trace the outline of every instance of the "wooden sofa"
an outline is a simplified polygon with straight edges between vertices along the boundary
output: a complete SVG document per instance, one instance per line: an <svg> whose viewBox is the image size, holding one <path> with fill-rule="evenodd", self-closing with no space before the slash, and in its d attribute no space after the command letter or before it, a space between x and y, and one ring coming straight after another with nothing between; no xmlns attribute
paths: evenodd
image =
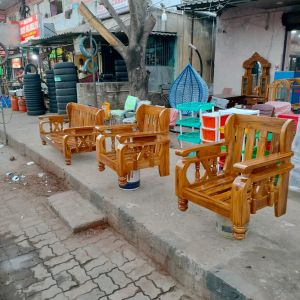
<svg viewBox="0 0 300 300"><path fill-rule="evenodd" d="M103 125L105 116L104 110L76 103L67 103L67 111L69 123L69 128L64 128L64 116L60 115L39 116L39 127L41 140L43 145L50 144L62 152L65 158L66 165L71 165L71 156L73 153L88 152L95 151L96 147L95 143L97 134L95 130L95 125Z"/></svg>
<svg viewBox="0 0 300 300"><path fill-rule="evenodd" d="M276 218L286 213L289 177L289 173L293 166L290 160L293 154L291 148L293 137L293 121L267 117L232 115L227 120L225 126L225 140L215 143L201 145L188 149L177 150L176 154L183 157L176 165L176 193L178 197L178 206L181 211L187 210L189 201L204 207L231 220L233 227L233 234L235 239L244 239L247 225L250 219L250 214L255 214L258 210L268 206L273 206ZM217 159L226 157L223 171L217 171ZM191 165L195 165L195 178L191 181L188 175ZM272 140L268 142L268 135L272 135ZM190 153L197 153L191 157Z"/></svg>

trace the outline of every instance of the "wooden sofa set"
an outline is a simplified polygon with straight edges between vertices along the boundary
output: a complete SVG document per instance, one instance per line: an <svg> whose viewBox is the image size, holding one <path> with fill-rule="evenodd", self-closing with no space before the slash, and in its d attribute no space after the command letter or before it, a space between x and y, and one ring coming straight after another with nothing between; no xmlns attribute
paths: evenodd
<svg viewBox="0 0 300 300"><path fill-rule="evenodd" d="M279 217L286 213L289 176L289 172L293 167L290 160L292 155L291 146L293 138L293 120L287 120L267 117L233 115L227 119L225 126L225 138L222 142L205 144L187 149L177 150L176 154L182 157L176 165L176 194L178 198L178 206L181 211L186 211L189 201L204 207L231 220L235 239L244 239L250 215L267 206L274 206L275 216ZM63 129L63 116L48 116L40 118L40 133L43 144L49 143L63 152L67 164L71 164L71 154L96 150L97 161L99 170L104 171L106 165L117 173L121 187L127 183L127 177L131 171L158 166L160 176L169 176L169 109L146 105L142 105L137 112L137 123L132 125L104 125L104 114L102 110L70 102L67 107L69 122L69 128ZM222 171L217 167L220 159L225 161ZM193 180L190 180L190 171L194 172Z"/></svg>

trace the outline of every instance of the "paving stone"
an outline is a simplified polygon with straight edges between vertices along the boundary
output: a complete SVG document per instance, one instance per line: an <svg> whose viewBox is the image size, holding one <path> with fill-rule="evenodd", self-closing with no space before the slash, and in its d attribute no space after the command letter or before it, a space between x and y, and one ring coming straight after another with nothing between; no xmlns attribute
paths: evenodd
<svg viewBox="0 0 300 300"><path fill-rule="evenodd" d="M78 266L78 262L73 259L70 260L64 263L59 264L52 268L50 270L53 275L57 274L65 270L67 270L71 269L75 266Z"/></svg>
<svg viewBox="0 0 300 300"><path fill-rule="evenodd" d="M103 255L103 254L100 249L100 247L95 244L90 244L83 248L83 250L87 253L85 254L89 256L88 257L92 258L96 258L102 255Z"/></svg>
<svg viewBox="0 0 300 300"><path fill-rule="evenodd" d="M135 284L131 284L126 287L122 289L118 290L111 295L108 296L110 300L121 300L129 298L133 296L138 292L139 288L134 285Z"/></svg>
<svg viewBox="0 0 300 300"><path fill-rule="evenodd" d="M72 275L75 279L75 280L81 284L91 279L91 277L90 277L86 274L84 269L83 268L79 266L75 266L74 268L68 270L67 272Z"/></svg>
<svg viewBox="0 0 300 300"><path fill-rule="evenodd" d="M94 258L98 257L99 255L95 257L93 257L89 256L86 250L86 248L79 248L72 252L72 255L74 255L76 260L79 261L80 264L84 264L89 261L93 259Z"/></svg>
<svg viewBox="0 0 300 300"><path fill-rule="evenodd" d="M61 193L48 197L48 203L54 210L71 229L74 233L79 231L88 229L88 228L97 226L108 223L106 217L95 207L87 200L83 199L80 194L74 191L69 191Z"/></svg>
<svg viewBox="0 0 300 300"><path fill-rule="evenodd" d="M175 287L176 283L174 279L171 276L162 274L157 271L155 271L146 277L151 280L152 280L157 287L163 291L164 293Z"/></svg>
<svg viewBox="0 0 300 300"><path fill-rule="evenodd" d="M119 287L119 286L113 283L112 279L105 274L103 274L93 280L95 281L93 282L97 283L100 289L101 290L105 292L105 294L109 295L110 294L114 291L120 288Z"/></svg>
<svg viewBox="0 0 300 300"><path fill-rule="evenodd" d="M63 294L65 293L61 293L57 295L53 298L50 299L52 300L68 300L70 299Z"/></svg>
<svg viewBox="0 0 300 300"><path fill-rule="evenodd" d="M106 262L106 263L100 266L95 267L86 273L92 278L96 278L100 275L111 271L113 269L117 267L109 261Z"/></svg>
<svg viewBox="0 0 300 300"><path fill-rule="evenodd" d="M124 270L123 267L120 267L121 270L125 272L126 276L130 278L134 281L135 281L142 277L146 275L148 275L153 271L155 270L154 266L153 266L148 263L141 264L142 260L143 261L145 260L140 259L127 263L132 265L129 267L124 265ZM137 266L135 268L135 262L137 262ZM127 270L132 270L129 272L127 272Z"/></svg>
<svg viewBox="0 0 300 300"><path fill-rule="evenodd" d="M34 267L30 269L34 272L34 277L39 280L49 277L51 277L51 275L48 271L43 264L39 264Z"/></svg>
<svg viewBox="0 0 300 300"><path fill-rule="evenodd" d="M140 287L145 295L147 295L152 299L157 297L161 292L158 288L156 288L152 281L148 279L145 277L142 278L136 282L135 281L135 285Z"/></svg>
<svg viewBox="0 0 300 300"><path fill-rule="evenodd" d="M67 291L73 287L78 286L78 284L77 282L73 280L72 276L66 271L63 271L58 274L54 275L54 279L56 280L58 287L62 289L63 291Z"/></svg>
<svg viewBox="0 0 300 300"><path fill-rule="evenodd" d="M40 234L44 234L50 231L50 229L48 225L44 223L39 224L37 227L36 225L37 230Z"/></svg>
<svg viewBox="0 0 300 300"><path fill-rule="evenodd" d="M75 299L78 300L97 300L101 297L105 296L104 292L103 292L98 289L95 289L90 292L86 294L80 296Z"/></svg>
<svg viewBox="0 0 300 300"><path fill-rule="evenodd" d="M62 263L68 261L74 257L68 253L66 253L66 254L52 258L45 262L45 266L46 265L50 267L53 267L54 266Z"/></svg>
<svg viewBox="0 0 300 300"><path fill-rule="evenodd" d="M76 299L76 297L80 296L89 292L96 288L97 288L97 286L94 282L90 281L88 281L82 285L69 291L65 292L65 296L66 296L71 299Z"/></svg>
<svg viewBox="0 0 300 300"><path fill-rule="evenodd" d="M29 299L34 300L42 300L49 299L54 297L60 293L61 293L61 288L60 290L56 285L52 286L48 289L42 291L38 293L31 298Z"/></svg>
<svg viewBox="0 0 300 300"><path fill-rule="evenodd" d="M116 268L111 271L112 272L107 273L107 276L111 277L114 283L120 286L120 288L122 288L129 284L131 281L130 279L126 277L124 272L119 270L119 269Z"/></svg>
<svg viewBox="0 0 300 300"><path fill-rule="evenodd" d="M104 264L108 261L108 258L102 255L102 256L99 257L89 262L84 265L84 269L87 271L89 271L96 267L100 266Z"/></svg>
<svg viewBox="0 0 300 300"><path fill-rule="evenodd" d="M44 234L37 233L39 234L35 236L30 238L30 241L35 244L37 244L43 241L51 240L57 237L56 236L53 232L48 232ZM36 232L39 232L36 230L35 228ZM37 247L40 248L42 247Z"/></svg>
<svg viewBox="0 0 300 300"><path fill-rule="evenodd" d="M118 266L121 266L128 261L123 255L121 251L120 250L120 249L113 251L110 253L106 254L106 255L112 262Z"/></svg>
<svg viewBox="0 0 300 300"><path fill-rule="evenodd" d="M60 242L55 242L57 243L54 243L49 246L52 250L55 255L59 256L64 254L69 251L65 248L64 244Z"/></svg>
<svg viewBox="0 0 300 300"><path fill-rule="evenodd" d="M144 295L144 294L140 292L141 293L139 293L132 297L126 299L129 300L147 300L151 299L149 297Z"/></svg>
<svg viewBox="0 0 300 300"><path fill-rule="evenodd" d="M161 300L199 300L203 298L197 297L198 298L193 298L186 294L185 293L184 291L179 289L175 289L174 291L169 292L165 294L160 295L159 298Z"/></svg>
<svg viewBox="0 0 300 300"><path fill-rule="evenodd" d="M133 251L127 246L125 246L123 250L122 248L122 253L125 258L129 261L131 261L135 259L136 259L136 255L135 251Z"/></svg>
<svg viewBox="0 0 300 300"><path fill-rule="evenodd" d="M56 283L50 276L49 278L45 278L44 280L38 282L31 285L26 289L23 291L27 294L31 295L40 291L47 289L52 286L56 284Z"/></svg>
<svg viewBox="0 0 300 300"><path fill-rule="evenodd" d="M39 255L41 259L47 259L53 257L54 255L51 248L49 246L46 246L42 247L39 251Z"/></svg>

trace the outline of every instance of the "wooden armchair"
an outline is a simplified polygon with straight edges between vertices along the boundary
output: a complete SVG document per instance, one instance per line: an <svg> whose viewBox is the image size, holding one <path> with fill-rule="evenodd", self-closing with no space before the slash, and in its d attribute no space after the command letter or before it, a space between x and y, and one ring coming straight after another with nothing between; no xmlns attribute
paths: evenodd
<svg viewBox="0 0 300 300"><path fill-rule="evenodd" d="M245 239L246 226L250 218L250 213L254 214L258 210L267 206L274 206L275 216L279 217L286 212L289 177L289 173L293 166L290 161L292 155L291 148L293 136L293 120L281 120L276 118L240 115L232 115L227 120L225 126L225 140L220 142L198 146L189 149L177 150L176 154L183 157L176 165L176 193L178 197L178 204L181 211L187 210L189 201L211 210L231 220L233 225L234 239ZM223 171L217 171L217 159L226 157ZM188 178L191 174L187 171L191 165L195 165L195 176L193 183ZM272 133L272 142L267 141L268 133ZM254 149L257 145L256 158L252 159ZM191 152L197 153L194 157L188 157ZM226 151L220 149L225 147Z"/></svg>
<svg viewBox="0 0 300 300"><path fill-rule="evenodd" d="M64 128L64 115L51 115L39 117L40 121L39 126L41 140L44 146L48 143L63 152L67 166L71 164L71 157L72 153L88 152L95 151L96 147L95 143L97 134L95 130L95 125L104 125L105 114L103 110L76 103L67 103L67 109L69 124L69 128Z"/></svg>
<svg viewBox="0 0 300 300"><path fill-rule="evenodd" d="M141 105L138 109L136 114L137 124L127 124L104 126L96 126L97 129L100 134L97 138L96 145L97 163L98 161L99 171L104 171L106 165L112 169L118 174L120 186L125 186L127 182L127 177L130 176L131 171L146 168L158 166L160 176L168 176L169 174L169 120L169 109L148 105ZM110 149L108 149L108 141L110 141Z"/></svg>

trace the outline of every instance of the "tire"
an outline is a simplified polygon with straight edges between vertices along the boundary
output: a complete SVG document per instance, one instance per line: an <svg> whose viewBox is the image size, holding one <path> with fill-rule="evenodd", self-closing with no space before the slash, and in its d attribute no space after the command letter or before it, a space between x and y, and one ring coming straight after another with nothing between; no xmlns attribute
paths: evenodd
<svg viewBox="0 0 300 300"><path fill-rule="evenodd" d="M56 63L54 67L54 70L68 68L75 68L75 66L73 62L59 62L61 63Z"/></svg>
<svg viewBox="0 0 300 300"><path fill-rule="evenodd" d="M76 87L77 82L75 81L70 81L66 82L55 82L55 85L56 89L74 88Z"/></svg>
<svg viewBox="0 0 300 300"><path fill-rule="evenodd" d="M77 95L77 89L75 88L67 88L65 89L57 89L56 91L56 95L58 96L62 96Z"/></svg>
<svg viewBox="0 0 300 300"><path fill-rule="evenodd" d="M24 86L25 90L27 88L32 89L36 88L36 89L40 87L41 87L41 83L39 82L24 82Z"/></svg>
<svg viewBox="0 0 300 300"><path fill-rule="evenodd" d="M46 73L46 75L52 74L52 76L54 72L52 68L51 70L48 70L44 73Z"/></svg>
<svg viewBox="0 0 300 300"><path fill-rule="evenodd" d="M86 70L88 73L92 74L96 72L97 72L98 68L98 66L96 62L90 58L86 60L84 64L84 68L83 66L84 70ZM91 62L92 66L90 68L90 64Z"/></svg>
<svg viewBox="0 0 300 300"><path fill-rule="evenodd" d="M77 95L71 95L67 96L56 96L57 102L58 103L64 103L73 102L77 102Z"/></svg>
<svg viewBox="0 0 300 300"><path fill-rule="evenodd" d="M84 45L85 40L88 39L90 41L90 37L89 36L85 36L80 39L79 47L81 52L86 58L90 58L92 55L95 56L97 55L98 49L97 44L94 38L92 38L93 52L91 51L86 50L85 46ZM90 46L90 42L89 43Z"/></svg>
<svg viewBox="0 0 300 300"><path fill-rule="evenodd" d="M27 114L31 116L36 116L45 114L45 110L34 110L32 111L27 111Z"/></svg>
<svg viewBox="0 0 300 300"><path fill-rule="evenodd" d="M30 63L26 65L24 69L25 76L31 68L34 68L35 70L36 75L40 76L38 74L38 70L36 66L34 64Z"/></svg>
<svg viewBox="0 0 300 300"><path fill-rule="evenodd" d="M77 82L77 74L71 74L67 75L58 75L56 76L55 74L55 82L68 82L72 81L73 82Z"/></svg>
<svg viewBox="0 0 300 300"><path fill-rule="evenodd" d="M54 81L54 74L53 76L49 77L51 76L46 76L46 80L47 82L50 81Z"/></svg>
<svg viewBox="0 0 300 300"><path fill-rule="evenodd" d="M115 60L115 66L121 66L126 65L124 60Z"/></svg>
<svg viewBox="0 0 300 300"><path fill-rule="evenodd" d="M76 69L74 68L65 68L61 69L56 69L55 71L55 75L71 75L76 73Z"/></svg>
<svg viewBox="0 0 300 300"><path fill-rule="evenodd" d="M127 74L127 69L126 65L116 65L115 67L115 71L118 72L126 72Z"/></svg>

